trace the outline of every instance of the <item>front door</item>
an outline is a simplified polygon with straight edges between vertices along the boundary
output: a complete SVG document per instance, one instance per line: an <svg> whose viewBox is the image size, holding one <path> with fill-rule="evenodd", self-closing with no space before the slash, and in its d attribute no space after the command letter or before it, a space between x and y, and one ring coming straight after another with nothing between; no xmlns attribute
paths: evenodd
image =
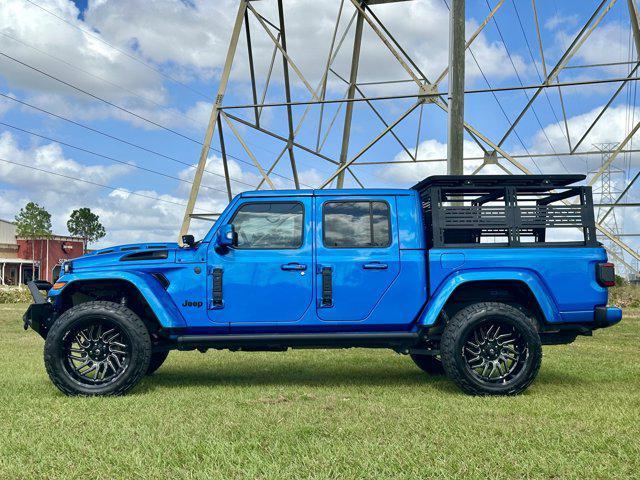
<svg viewBox="0 0 640 480"><path fill-rule="evenodd" d="M343 197L317 196L315 200L317 222L316 245L317 278L316 297L317 315L321 321L345 321L358 322L366 320L399 274L400 268L398 237L396 228L395 201L394 196L358 197Z"/></svg>
<svg viewBox="0 0 640 480"><path fill-rule="evenodd" d="M313 257L312 252L313 240L311 223L312 207L312 196L270 201L266 198L253 199L249 198L241 200L228 223L233 224L238 237L237 245L224 251L217 250L214 244L210 247L208 284L209 298L209 316L211 320L238 326L255 324L274 325L283 322L294 322L300 319L311 306L313 298Z"/></svg>

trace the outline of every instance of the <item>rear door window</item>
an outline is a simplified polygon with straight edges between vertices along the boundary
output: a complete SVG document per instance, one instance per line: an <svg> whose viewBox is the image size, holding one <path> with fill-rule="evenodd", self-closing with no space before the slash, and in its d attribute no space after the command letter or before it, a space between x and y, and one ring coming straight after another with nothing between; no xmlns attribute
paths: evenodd
<svg viewBox="0 0 640 480"><path fill-rule="evenodd" d="M380 201L330 201L323 204L323 245L330 248L378 248L387 247L391 244L390 227L390 212L388 203Z"/></svg>

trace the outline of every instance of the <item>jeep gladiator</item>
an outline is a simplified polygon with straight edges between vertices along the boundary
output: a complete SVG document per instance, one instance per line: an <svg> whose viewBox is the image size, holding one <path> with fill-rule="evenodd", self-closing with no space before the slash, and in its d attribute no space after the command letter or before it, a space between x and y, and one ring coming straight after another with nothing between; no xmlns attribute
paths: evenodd
<svg viewBox="0 0 640 480"><path fill-rule="evenodd" d="M541 365L542 345L563 344L621 321L622 310L608 306L607 288L615 284L614 269L596 235L591 187L576 185L586 177L578 175L545 176L433 176L408 189L254 191L237 194L202 241L185 234L181 245L170 243L133 244L103 249L64 263L62 276L52 285L42 281L28 283L35 301L24 315L25 329L30 327L45 339L44 356L46 369L53 383L67 395L122 395L160 367L171 350L285 351L290 348L386 348L409 356L419 368L430 374L446 373L464 392L476 395L510 395L522 392L533 382Z"/></svg>

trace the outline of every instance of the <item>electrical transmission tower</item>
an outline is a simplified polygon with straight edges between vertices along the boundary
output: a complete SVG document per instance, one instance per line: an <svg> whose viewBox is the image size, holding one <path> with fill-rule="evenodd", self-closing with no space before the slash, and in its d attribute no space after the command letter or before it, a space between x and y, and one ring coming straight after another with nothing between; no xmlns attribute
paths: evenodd
<svg viewBox="0 0 640 480"><path fill-rule="evenodd" d="M618 143L599 143L592 146L601 153L601 163L599 168L603 170L598 183L594 185L594 197L599 205L596 212L596 219L598 223L605 227L618 238L622 233L622 219L615 210L607 206L615 203L622 193L623 187L626 177L625 171L610 160L613 151L618 147ZM624 252L622 248L607 238L601 238L608 251L612 261L616 264L616 270L619 275L627 277L632 273L624 259ZM596 174L595 170L589 174Z"/></svg>
<svg viewBox="0 0 640 480"><path fill-rule="evenodd" d="M371 181L367 173L383 167L387 173L406 166L447 165L448 173L459 173L472 161L475 175L485 168L520 174L533 174L529 167L538 159L543 159L597 156L604 158L600 167L590 178L588 185L605 184L600 201L610 206L600 211L596 227L608 244L613 255L633 262L640 260L640 253L621 238L620 216L613 214L640 175L626 184L613 181L617 171L611 168L617 157L633 151L633 138L640 129L639 120L619 142L594 149L585 147L588 138L623 91L640 79L640 62L630 62L627 76L598 78L598 65L572 64L582 49L587 49L593 32L600 30L606 17L628 15L636 53L640 53L640 17L635 1L602 0L592 6L566 48L547 65L536 1L522 2L494 1L488 4L485 18L465 34L464 0L442 0L450 12L450 61L427 75L425 61L419 59L415 46L401 41L402 29L385 24L385 13L394 10L392 17L415 21L411 7L421 0L337 0L321 2L336 7L329 38L319 40L311 38L319 22L326 22L327 18L303 17L294 26L309 32L299 45L288 35L287 16L294 3L284 0L239 0L227 53L183 221L181 235L187 233L192 218L204 218L193 211L217 129L228 198L239 192L233 191L226 152L232 145L243 150L256 172L256 189L349 187L362 188ZM537 38L539 59L529 50L533 62L542 65L541 83L495 88L486 80L486 88L466 90L463 81L465 60L472 58L481 72L482 68L474 54L475 42L489 25L497 27L504 4L530 17L532 38ZM521 120L542 107L544 96L552 110L560 112L568 144L552 154L518 148L515 139ZM574 139L570 135L565 106L570 97L562 97L562 90L601 83L618 85L614 93L599 111L590 125ZM487 134L488 124L475 125L464 117L464 106L478 94L491 94L509 122L500 136ZM447 158L425 158L420 142L430 140L434 130L425 128L446 118L448 122ZM527 100L510 115L506 115L497 92L518 92ZM568 69L589 69L591 80L562 81L560 77ZM229 82L237 82L235 92L246 93L247 101L232 103L224 102ZM257 142L278 143L268 155L257 153L246 136L253 135ZM307 186L300 175L302 163L322 177ZM305 62L307 52L327 46L322 61ZM474 156L463 156L462 136L480 152ZM230 76L240 62L247 67L244 80ZM390 61L383 66L365 64L366 59ZM558 92L558 104L553 108L549 92ZM364 78L363 72L374 72L374 78ZM515 147L527 153L510 153ZM616 197L617 189L623 186L622 194ZM271 46L265 52L264 41Z"/></svg>

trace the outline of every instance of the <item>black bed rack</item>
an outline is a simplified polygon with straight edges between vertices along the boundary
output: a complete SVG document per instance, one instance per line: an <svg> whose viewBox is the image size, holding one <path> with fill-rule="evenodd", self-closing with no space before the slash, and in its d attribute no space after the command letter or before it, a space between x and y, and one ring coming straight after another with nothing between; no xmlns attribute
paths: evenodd
<svg viewBox="0 0 640 480"><path fill-rule="evenodd" d="M591 186L572 185L585 179L585 175L500 175L464 176L430 176L413 187L421 196L428 247L487 247L506 246L510 247L597 246L595 223ZM548 233L557 229L578 229L583 233L579 240L550 239Z"/></svg>

